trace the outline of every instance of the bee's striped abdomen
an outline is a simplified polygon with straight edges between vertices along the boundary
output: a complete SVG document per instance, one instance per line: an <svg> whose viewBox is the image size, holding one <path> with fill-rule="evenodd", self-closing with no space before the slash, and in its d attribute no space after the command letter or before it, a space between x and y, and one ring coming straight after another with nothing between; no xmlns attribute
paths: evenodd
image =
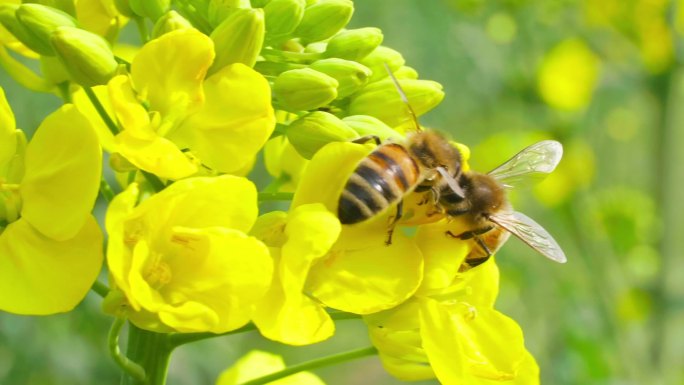
<svg viewBox="0 0 684 385"><path fill-rule="evenodd" d="M338 211L338 216L342 224L351 224L360 222L373 216L399 200L417 184L419 177L419 167L404 147L397 144L391 143L381 145L368 156L362 160L348 181L339 200Z"/></svg>

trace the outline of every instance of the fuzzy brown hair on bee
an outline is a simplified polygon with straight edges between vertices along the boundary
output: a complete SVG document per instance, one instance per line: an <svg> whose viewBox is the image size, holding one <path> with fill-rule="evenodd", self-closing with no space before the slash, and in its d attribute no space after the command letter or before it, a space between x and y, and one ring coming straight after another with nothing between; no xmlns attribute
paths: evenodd
<svg viewBox="0 0 684 385"><path fill-rule="evenodd" d="M418 123L417 118L397 80L386 64L388 73L415 124L415 132L408 133L404 141L382 143L374 137L378 147L359 163L345 185L338 202L338 217L342 224L348 225L362 222L378 215L391 206L397 203L397 210L388 227L388 233L386 244L390 244L394 227L402 215L402 199L418 187L439 191L448 191L460 196L462 190L455 180L460 176L462 158L459 150L455 147L441 134L432 130L423 130ZM359 138L358 143L371 138Z"/></svg>

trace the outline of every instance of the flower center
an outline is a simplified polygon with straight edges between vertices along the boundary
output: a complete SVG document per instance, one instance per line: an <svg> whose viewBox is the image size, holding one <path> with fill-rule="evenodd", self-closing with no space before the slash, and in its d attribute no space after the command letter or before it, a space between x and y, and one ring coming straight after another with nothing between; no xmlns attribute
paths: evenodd
<svg viewBox="0 0 684 385"><path fill-rule="evenodd" d="M170 266L165 262L161 260L161 254L155 254L154 261L146 271L144 276L145 280L149 285L155 289L159 289L170 282L172 278L172 272Z"/></svg>

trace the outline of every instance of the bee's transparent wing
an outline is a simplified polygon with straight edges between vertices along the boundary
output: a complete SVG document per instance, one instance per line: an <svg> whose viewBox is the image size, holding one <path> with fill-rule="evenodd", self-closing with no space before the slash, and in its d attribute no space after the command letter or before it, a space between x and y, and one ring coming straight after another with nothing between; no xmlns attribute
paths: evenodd
<svg viewBox="0 0 684 385"><path fill-rule="evenodd" d="M559 142L552 140L546 140L534 144L522 150L510 159L498 167L488 173L488 174L496 179L505 186L510 187L523 177L530 177L548 174L552 172L561 160L563 150L562 146Z"/></svg>
<svg viewBox="0 0 684 385"><path fill-rule="evenodd" d="M561 248L551 235L540 225L536 222L522 213L513 211L515 212L508 212L492 215L489 219L515 236L546 257L554 261L564 264L567 260L565 255Z"/></svg>

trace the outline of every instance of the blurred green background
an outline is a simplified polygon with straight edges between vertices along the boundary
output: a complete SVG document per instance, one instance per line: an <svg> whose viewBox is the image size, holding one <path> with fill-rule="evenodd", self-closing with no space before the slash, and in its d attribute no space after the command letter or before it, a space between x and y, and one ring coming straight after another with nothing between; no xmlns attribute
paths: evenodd
<svg viewBox="0 0 684 385"><path fill-rule="evenodd" d="M424 125L446 131L472 149L471 167L486 172L532 142L553 137L565 145L565 156L556 172L539 186L518 191L512 198L517 209L533 217L555 236L569 257L566 266L550 262L513 239L496 256L501 268L501 288L497 308L521 323L528 348L540 363L542 384L684 384L684 166L684 75L681 64L684 3L659 0L521 0L495 1L473 0L359 0L350 27L374 26L383 29L386 45L403 53L409 65L418 70L420 77L443 83L447 97L437 109L421 118ZM100 298L91 293L74 313L41 318L23 317L0 313L0 384L117 384L118 372L106 353L106 334L111 320L100 313ZM281 353L289 364L369 344L362 321L340 321L335 338L320 344L299 348L282 347L252 333L206 341L181 348L173 355L168 384L212 384L220 371L253 347ZM51 95L36 95L20 88L2 72L0 82L17 117L19 127L30 131L61 102ZM329 384L400 384L384 372L377 358L366 359L316 371Z"/></svg>

